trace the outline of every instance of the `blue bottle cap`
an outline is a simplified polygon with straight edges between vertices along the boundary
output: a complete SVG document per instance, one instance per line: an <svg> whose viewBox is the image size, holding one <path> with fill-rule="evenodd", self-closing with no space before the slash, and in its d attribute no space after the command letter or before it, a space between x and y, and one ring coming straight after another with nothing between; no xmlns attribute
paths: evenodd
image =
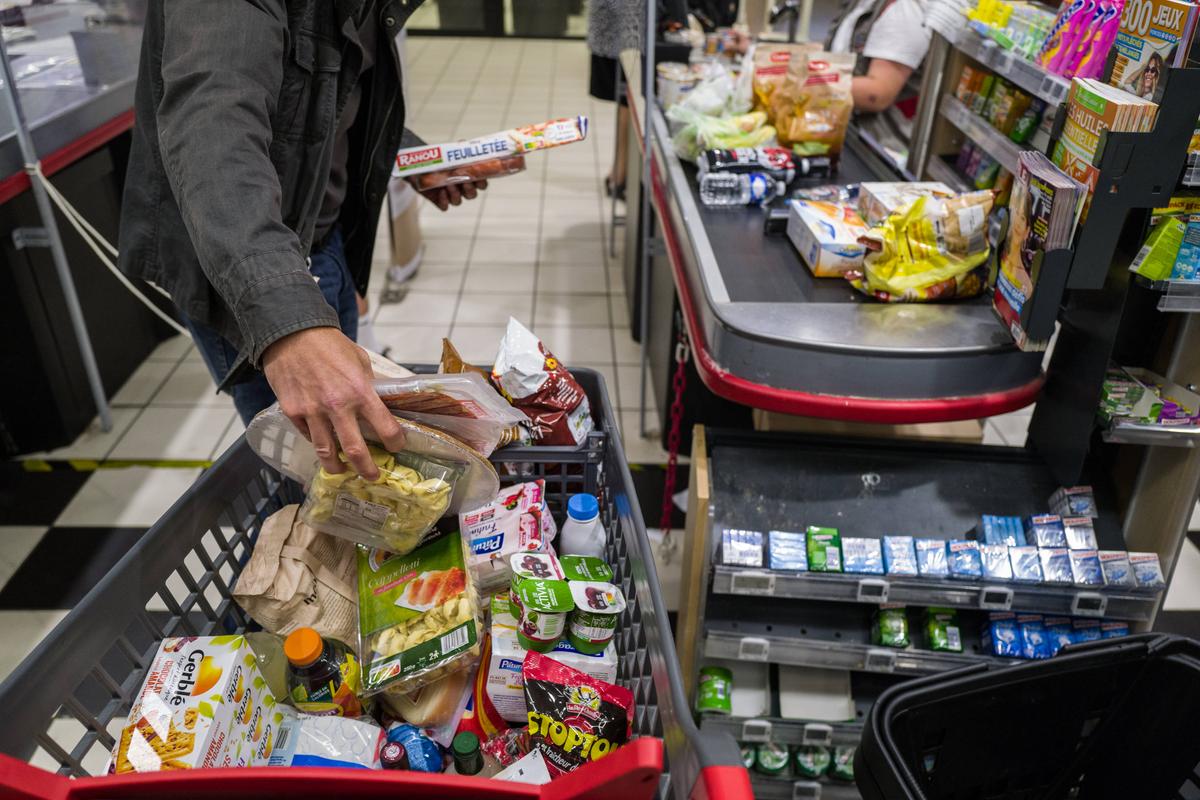
<svg viewBox="0 0 1200 800"><path fill-rule="evenodd" d="M573 495L568 502L568 513L571 518L577 521L584 522L589 521L598 516L599 510L598 503L595 497L590 494L583 493Z"/></svg>

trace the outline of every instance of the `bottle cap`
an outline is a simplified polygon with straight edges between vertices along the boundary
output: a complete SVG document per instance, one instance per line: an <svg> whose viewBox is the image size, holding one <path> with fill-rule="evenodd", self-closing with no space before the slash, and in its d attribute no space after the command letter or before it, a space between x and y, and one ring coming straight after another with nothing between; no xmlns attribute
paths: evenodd
<svg viewBox="0 0 1200 800"><path fill-rule="evenodd" d="M403 745L397 742L388 741L381 750L380 757L381 765L386 769L408 769L408 763L407 752Z"/></svg>
<svg viewBox="0 0 1200 800"><path fill-rule="evenodd" d="M457 734L452 741L452 749L455 756L468 757L473 753L478 751L480 746L478 737L473 733L466 731Z"/></svg>
<svg viewBox="0 0 1200 800"><path fill-rule="evenodd" d="M321 654L324 644L321 637L314 629L305 627L297 629L287 637L284 643L284 652L290 663L297 667L307 666L315 662Z"/></svg>
<svg viewBox="0 0 1200 800"><path fill-rule="evenodd" d="M572 519L583 522L589 521L596 518L599 513L598 503L595 497L590 494L582 493L573 495L568 502L568 515Z"/></svg>

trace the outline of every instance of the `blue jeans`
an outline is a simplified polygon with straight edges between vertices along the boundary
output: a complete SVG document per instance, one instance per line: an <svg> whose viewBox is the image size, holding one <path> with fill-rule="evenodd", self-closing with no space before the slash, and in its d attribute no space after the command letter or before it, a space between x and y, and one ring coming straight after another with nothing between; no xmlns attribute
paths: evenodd
<svg viewBox="0 0 1200 800"><path fill-rule="evenodd" d="M356 289L345 260L341 231L335 228L322 249L312 253L310 271L318 280L318 285L325 299L337 314L342 332L352 340L357 340L358 314ZM204 361L215 381L220 385L237 361L238 351L230 342L209 327L190 319L185 319ZM248 424L255 415L277 400L262 371L254 371L252 378L229 387L235 406L244 423Z"/></svg>

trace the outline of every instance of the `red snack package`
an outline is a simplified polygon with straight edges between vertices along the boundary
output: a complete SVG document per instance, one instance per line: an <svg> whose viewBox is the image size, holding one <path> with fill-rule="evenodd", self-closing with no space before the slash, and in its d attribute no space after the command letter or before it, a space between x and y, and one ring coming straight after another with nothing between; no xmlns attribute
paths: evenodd
<svg viewBox="0 0 1200 800"><path fill-rule="evenodd" d="M535 445L561 445L576 446L582 443L593 428L589 402L583 390L567 370L535 335L511 317L490 377L508 400L530 418L532 440Z"/></svg>
<svg viewBox="0 0 1200 800"><path fill-rule="evenodd" d="M630 690L598 680L531 649L525 656L522 669L528 714L528 732L532 746L541 751L552 778L607 755L630 738L635 698Z"/></svg>

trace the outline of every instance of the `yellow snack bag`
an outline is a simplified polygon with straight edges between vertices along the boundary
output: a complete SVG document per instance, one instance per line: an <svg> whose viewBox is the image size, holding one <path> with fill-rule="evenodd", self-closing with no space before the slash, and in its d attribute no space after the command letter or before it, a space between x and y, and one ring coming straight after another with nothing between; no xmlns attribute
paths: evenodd
<svg viewBox="0 0 1200 800"><path fill-rule="evenodd" d="M842 53L810 52L807 59L792 59L789 63L785 82L771 99L771 115L780 143L785 147L803 143L807 154L840 153L853 107L851 88L855 58L853 54Z"/></svg>

